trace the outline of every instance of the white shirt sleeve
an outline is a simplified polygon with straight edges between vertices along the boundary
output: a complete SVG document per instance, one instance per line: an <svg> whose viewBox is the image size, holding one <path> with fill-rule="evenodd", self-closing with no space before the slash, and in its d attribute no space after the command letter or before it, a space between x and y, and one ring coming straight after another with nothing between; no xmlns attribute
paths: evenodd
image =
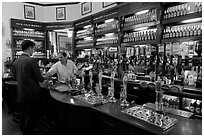
<svg viewBox="0 0 204 137"><path fill-rule="evenodd" d="M51 75L55 74L56 72L57 74L57 68L58 62L56 63L49 69L47 73L49 73Z"/></svg>

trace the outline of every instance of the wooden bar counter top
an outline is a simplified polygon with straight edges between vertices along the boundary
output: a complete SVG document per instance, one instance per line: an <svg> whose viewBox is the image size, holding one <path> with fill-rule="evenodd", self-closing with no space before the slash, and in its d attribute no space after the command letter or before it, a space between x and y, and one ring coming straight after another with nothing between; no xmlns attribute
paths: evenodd
<svg viewBox="0 0 204 137"><path fill-rule="evenodd" d="M165 134L170 135L201 135L202 133L202 120L196 119L190 119L170 114L166 114L169 116L177 119L177 123L172 127L164 131L162 131L158 129L154 126L139 119L133 117L121 112L121 111L129 107L122 107L120 106L120 102L118 99L116 103L107 103L93 107L93 106L78 99L77 99L66 92L61 93L61 92L50 90L50 94L52 98L53 98L59 102L61 102L61 108L63 112L60 113L63 113L67 106L68 109L70 105L75 107L73 108L76 109L83 107L85 112L83 112L83 116L80 116L82 119L85 115L89 115L93 118L90 121L90 123L86 121L88 127L88 124L91 124L91 129L94 133L88 132L88 134L142 134L157 134L161 135ZM78 129L79 131L75 134L80 134L80 129ZM93 121L97 122L99 123L92 123ZM87 114L86 113L86 108L87 110ZM99 129L102 128L104 129Z"/></svg>

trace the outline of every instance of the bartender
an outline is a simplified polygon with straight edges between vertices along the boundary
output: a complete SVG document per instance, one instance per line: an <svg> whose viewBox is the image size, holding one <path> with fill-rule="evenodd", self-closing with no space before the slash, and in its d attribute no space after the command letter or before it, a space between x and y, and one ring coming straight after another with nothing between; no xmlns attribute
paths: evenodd
<svg viewBox="0 0 204 137"><path fill-rule="evenodd" d="M78 70L74 62L69 59L68 60L68 55L64 52L60 52L58 55L59 61L54 64L48 71L45 75L46 78L50 78L53 75L57 73L58 80L59 82L63 82L63 83L72 79L77 72Z"/></svg>

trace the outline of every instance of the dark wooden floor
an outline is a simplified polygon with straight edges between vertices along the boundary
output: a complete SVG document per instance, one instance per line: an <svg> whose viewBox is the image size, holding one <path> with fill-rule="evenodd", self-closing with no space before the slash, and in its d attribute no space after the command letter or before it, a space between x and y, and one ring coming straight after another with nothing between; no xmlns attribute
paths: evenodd
<svg viewBox="0 0 204 137"><path fill-rule="evenodd" d="M13 120L12 114L9 114L5 108L3 106L2 109L2 135L22 135L22 132L20 131L19 124Z"/></svg>

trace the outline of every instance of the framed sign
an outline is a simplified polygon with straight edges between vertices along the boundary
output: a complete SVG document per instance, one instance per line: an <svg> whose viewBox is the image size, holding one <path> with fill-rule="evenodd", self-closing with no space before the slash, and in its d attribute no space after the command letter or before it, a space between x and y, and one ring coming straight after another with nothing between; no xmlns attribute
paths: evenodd
<svg viewBox="0 0 204 137"><path fill-rule="evenodd" d="M65 7L57 7L56 10L56 20L65 20L66 18L66 11Z"/></svg>
<svg viewBox="0 0 204 137"><path fill-rule="evenodd" d="M92 12L92 3L90 2L85 2L81 4L81 14L84 15L89 13Z"/></svg>
<svg viewBox="0 0 204 137"><path fill-rule="evenodd" d="M115 4L115 2L102 2L102 7L104 8L109 6Z"/></svg>
<svg viewBox="0 0 204 137"><path fill-rule="evenodd" d="M31 19L35 20L35 7L33 6L24 5L24 18L27 19Z"/></svg>

